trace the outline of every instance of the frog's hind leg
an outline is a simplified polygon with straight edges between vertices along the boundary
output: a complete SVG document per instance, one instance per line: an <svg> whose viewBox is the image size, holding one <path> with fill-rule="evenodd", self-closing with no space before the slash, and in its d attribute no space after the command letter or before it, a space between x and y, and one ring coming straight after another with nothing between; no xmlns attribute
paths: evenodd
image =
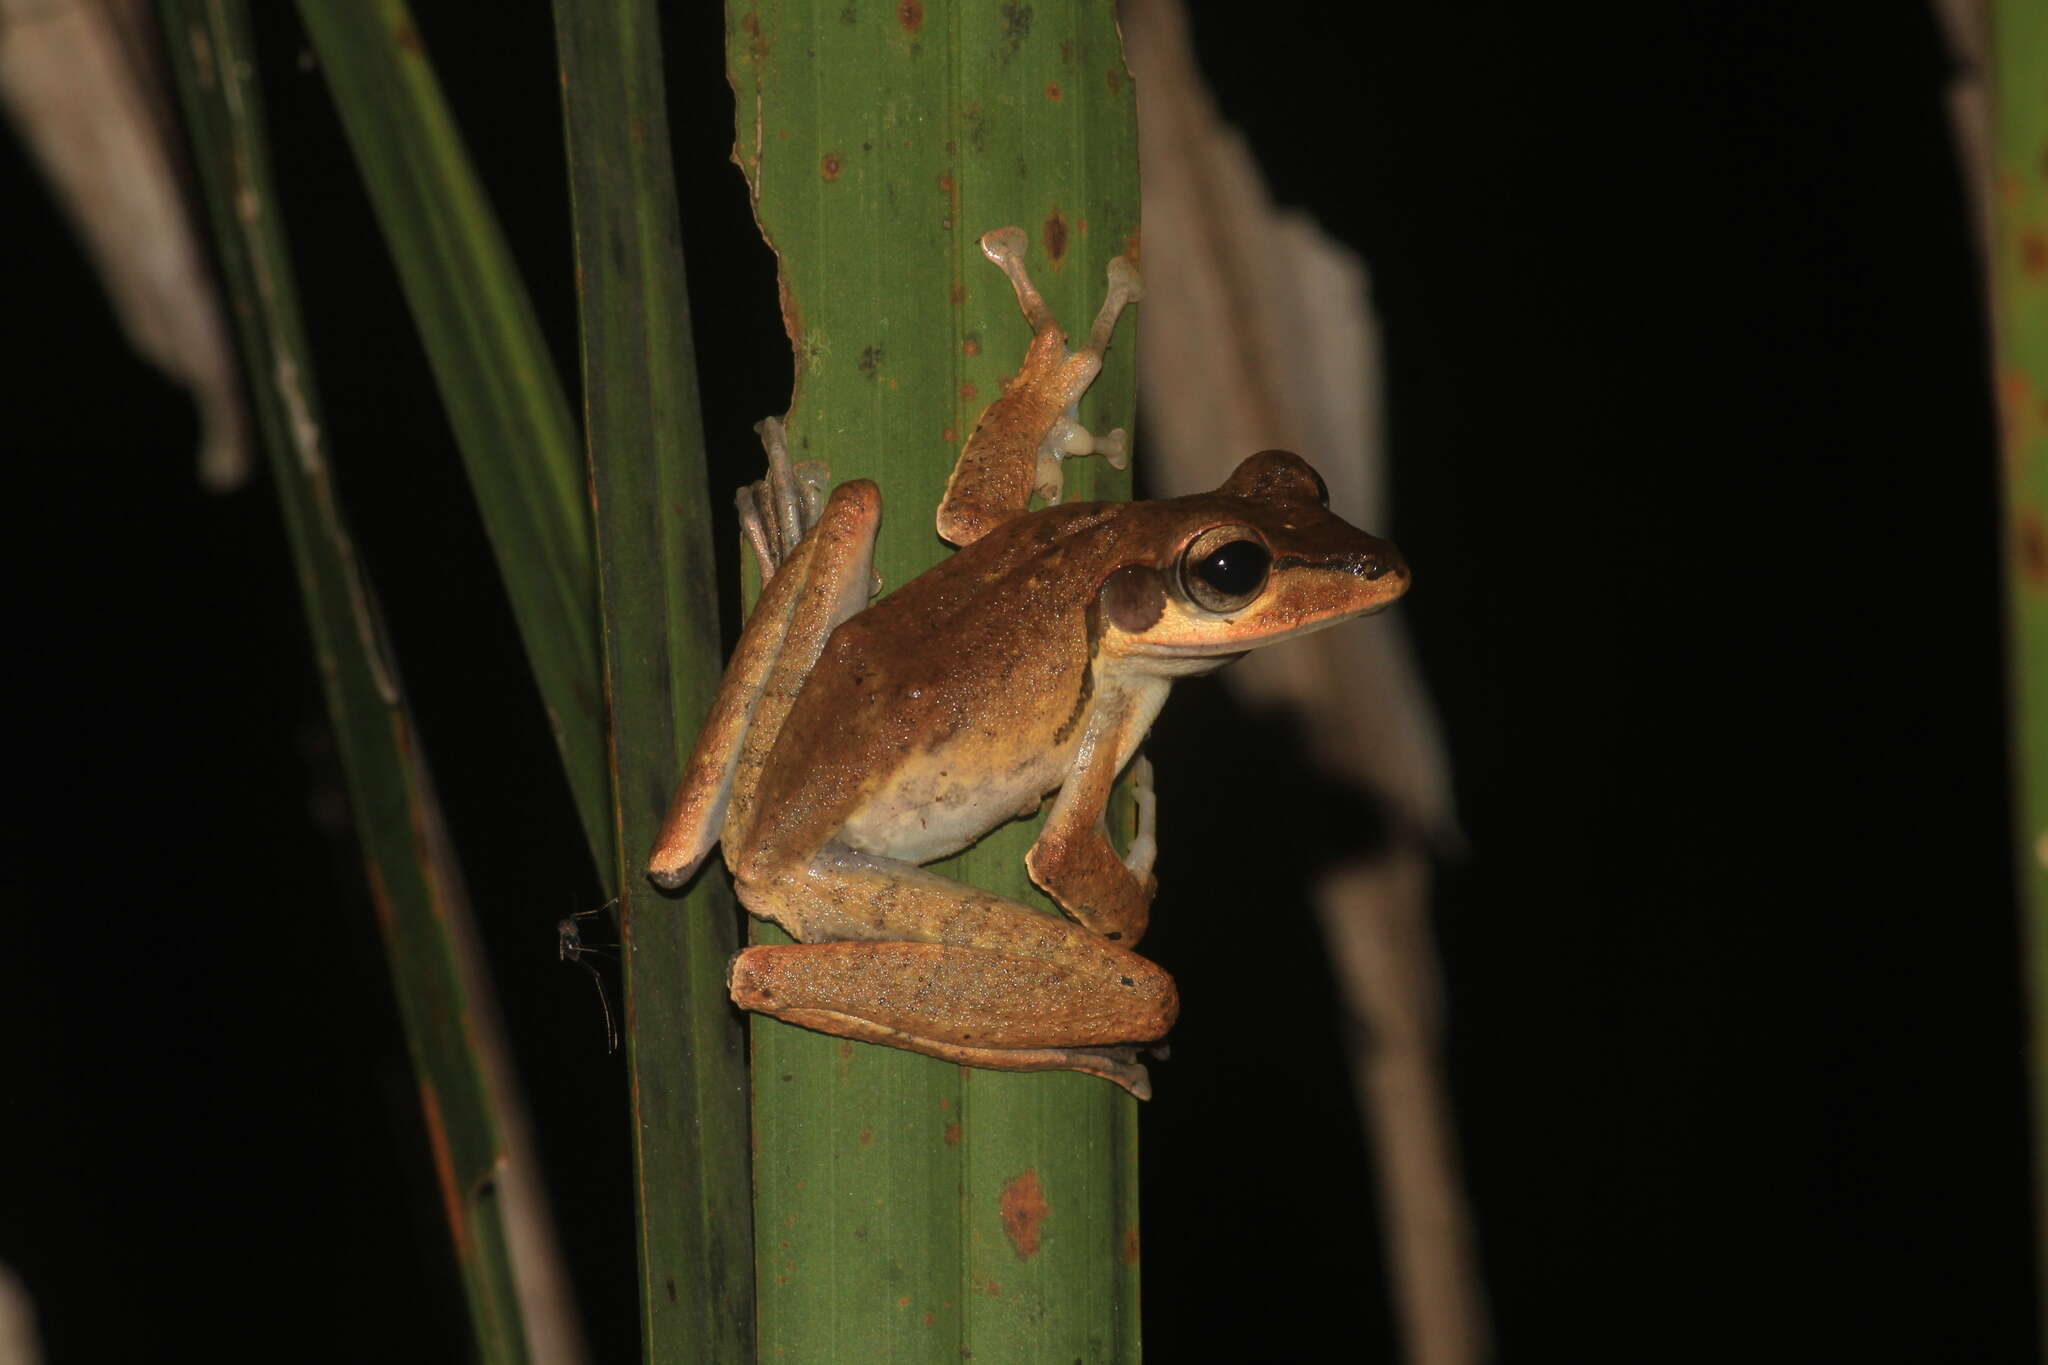
<svg viewBox="0 0 2048 1365"><path fill-rule="evenodd" d="M664 820L650 859L649 874L658 885L674 888L687 882L722 835L729 810L738 814L750 809L754 782L792 701L834 626L862 608L869 594L873 542L880 515L880 497L873 482L853 480L822 497L823 466L790 465L778 422L771 418L759 427L769 454L770 477L739 492L742 529L762 564L765 585L725 672Z"/></svg>
<svg viewBox="0 0 2048 1365"><path fill-rule="evenodd" d="M1150 1094L1146 1073L1129 1047L1163 1038L1177 1015L1178 993L1170 976L1154 963L1065 921L904 863L830 846L798 874L767 876L750 855L739 867L742 897L752 912L775 920L804 942L750 947L735 958L728 983L735 1003L819 1031L895 1046L968 1065L1005 1070L1069 1069L1106 1077L1143 1098Z"/></svg>

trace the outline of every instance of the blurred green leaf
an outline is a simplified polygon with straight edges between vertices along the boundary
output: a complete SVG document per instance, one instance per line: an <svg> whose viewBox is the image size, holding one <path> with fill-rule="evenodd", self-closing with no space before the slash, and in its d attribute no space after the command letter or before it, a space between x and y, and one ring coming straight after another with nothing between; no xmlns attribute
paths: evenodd
<svg viewBox="0 0 2048 1365"><path fill-rule="evenodd" d="M2048 1171L2048 423L2041 414L2048 387L2048 294L2042 290L2039 258L2048 233L2048 191L2040 174L2048 144L2048 9L2034 0L1996 0L1992 6L1995 184L1991 207L1995 232L1991 277L1997 346L1998 386L2006 457L2003 461L2007 606L2018 881L2028 938L2033 1040L2036 1172ZM2042 1265L2048 1268L2048 1192L2037 1193Z"/></svg>
<svg viewBox="0 0 2048 1365"><path fill-rule="evenodd" d="M610 883L615 863L606 767L595 561L585 476L573 419L533 310L439 89L419 32L402 0L301 0L300 10L333 95L435 374L565 766L573 796L602 879Z"/></svg>
<svg viewBox="0 0 2048 1365"><path fill-rule="evenodd" d="M331 480L322 424L272 181L246 12L240 0L168 0L163 8L170 58L183 96L258 421L287 522L297 572L405 1029L481 1360L573 1360L581 1356L554 1253L492 999L478 960L470 914L426 766Z"/></svg>

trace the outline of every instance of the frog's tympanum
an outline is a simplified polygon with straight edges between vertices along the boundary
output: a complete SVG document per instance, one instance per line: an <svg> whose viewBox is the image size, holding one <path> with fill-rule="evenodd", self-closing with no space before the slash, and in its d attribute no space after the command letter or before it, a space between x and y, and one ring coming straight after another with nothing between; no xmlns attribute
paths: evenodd
<svg viewBox="0 0 2048 1365"><path fill-rule="evenodd" d="M1075 353L1023 269L1021 230L987 233L982 250L1007 273L1034 334L1020 373L983 415L958 460L937 513L937 530L958 553L868 606L880 496L872 481L849 480L824 497L819 469L789 464L778 423L762 423L771 476L741 494L742 516L766 580L665 819L649 872L663 887L683 884L719 842L745 908L799 940L740 951L728 977L737 1004L812 1029L990 1069L1086 1071L1149 1095L1135 1047L1162 1039L1179 1009L1173 978L1136 952L1156 889L1149 766L1133 757L1175 678L1208 672L1251 650L1385 608L1410 582L1398 550L1332 515L1322 479L1294 453L1253 454L1213 493L1149 502L1059 504L1061 457L1098 452L1121 465L1123 433L1094 439L1074 417L1123 306L1141 293L1136 269L1119 257L1087 345ZM1065 921L921 869L1013 818L1031 815L1056 790L1049 816L1026 860L1030 877L1068 914ZM1104 821L1114 780L1129 764L1137 780L1137 834L1120 856Z"/></svg>

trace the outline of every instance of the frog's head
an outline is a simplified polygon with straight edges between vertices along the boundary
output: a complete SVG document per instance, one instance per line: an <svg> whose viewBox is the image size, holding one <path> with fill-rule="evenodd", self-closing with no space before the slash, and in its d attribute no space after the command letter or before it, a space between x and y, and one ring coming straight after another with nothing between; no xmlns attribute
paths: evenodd
<svg viewBox="0 0 2048 1365"><path fill-rule="evenodd" d="M1327 509L1328 491L1321 477L1297 454L1271 449L1250 456L1216 492L1152 504L1159 512L1148 560L1124 564L1109 575L1102 589L1101 614L1113 652L1157 661L1173 671L1202 671L1238 654L1383 609L1400 597L1410 585L1409 569L1396 547L1348 524Z"/></svg>

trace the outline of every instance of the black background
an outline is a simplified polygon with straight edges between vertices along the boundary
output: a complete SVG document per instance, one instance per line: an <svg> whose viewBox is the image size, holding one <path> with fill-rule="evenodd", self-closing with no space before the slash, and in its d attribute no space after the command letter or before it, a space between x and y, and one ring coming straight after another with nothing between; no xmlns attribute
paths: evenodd
<svg viewBox="0 0 2048 1365"><path fill-rule="evenodd" d="M1503 3L1345 8L1275 0L1196 11L1201 59L1278 192L1364 252L1383 314L1397 538L1419 573L1405 614L1447 727L1469 853L1442 866L1441 917L1458 1119L1502 1359L2033 1359L2036 1299L2001 697L1994 447L1979 279L1942 97L1950 67L1919 3L1642 5L1614 23ZM9 472L19 480L14 635L17 818L0 1256L28 1281L53 1361L137 1358L450 1359L464 1354L459 1297L270 488L198 493L187 404L123 349L85 262L14 141L0 139ZM1370 801L1314 774L1314 737L1242 711L1212 682L1184 686L1154 734L1165 808L1159 955L1189 1004L1145 1121L1145 1331L1155 1360L1384 1358L1394 1340L1365 1148L1340 1077L1345 1040L1302 891L1316 867L1377 837ZM588 977L555 961L553 921L597 896L415 336L295 18L259 6L265 84L332 450L397 639L501 980L598 1360L634 1351L623 1082ZM673 6L669 72L708 428L714 451L751 459L750 422L787 402L788 354L736 169L716 7ZM546 5L420 4L420 23L565 367L575 373L560 138Z"/></svg>

